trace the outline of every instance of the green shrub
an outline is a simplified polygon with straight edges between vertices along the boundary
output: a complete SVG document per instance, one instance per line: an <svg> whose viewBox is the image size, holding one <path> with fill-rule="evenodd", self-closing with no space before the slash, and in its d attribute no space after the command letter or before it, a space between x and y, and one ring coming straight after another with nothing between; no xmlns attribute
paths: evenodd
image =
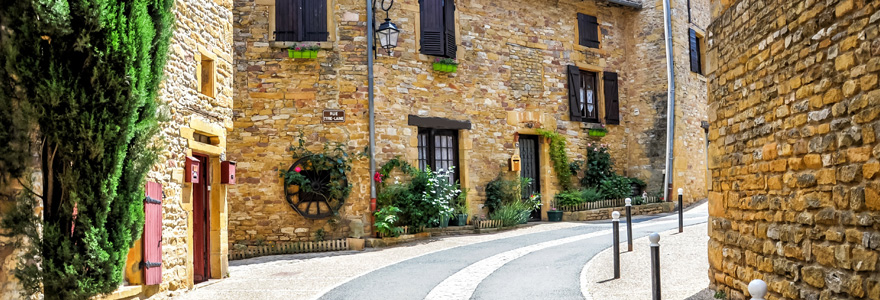
<svg viewBox="0 0 880 300"><path fill-rule="evenodd" d="M502 220L502 226L507 227L515 225L527 220L528 214L531 210L532 206L530 204L520 200L518 200L503 204L490 215L490 219L495 220Z"/></svg>
<svg viewBox="0 0 880 300"><path fill-rule="evenodd" d="M554 200L557 206L563 207L564 206L571 206L580 204L584 202L581 191L575 191L571 190L569 191L565 191L557 193L554 197Z"/></svg>
<svg viewBox="0 0 880 300"><path fill-rule="evenodd" d="M396 207L392 206L388 206L383 208L375 213L376 219L374 224L376 231L383 235L387 237L394 237L399 236L403 231L402 227L396 226L399 220L397 214L402 211Z"/></svg>
<svg viewBox="0 0 880 300"><path fill-rule="evenodd" d="M584 203L585 202L594 202L599 201L604 199L604 198L603 194L596 189L594 188L589 188L581 190L581 197Z"/></svg>
<svg viewBox="0 0 880 300"><path fill-rule="evenodd" d="M613 176L613 163L607 150L606 144L588 144L587 149L587 159L584 170L584 176L581 180L581 185L585 187L595 187L600 186L601 182Z"/></svg>
<svg viewBox="0 0 880 300"><path fill-rule="evenodd" d="M615 174L610 177L602 181L599 186L599 190L606 198L611 199L620 199L628 197L632 192L629 179L619 175Z"/></svg>
<svg viewBox="0 0 880 300"><path fill-rule="evenodd" d="M633 196L631 205L640 205L645 204L645 200L644 198L639 196L640 197L634 197Z"/></svg>
<svg viewBox="0 0 880 300"><path fill-rule="evenodd" d="M531 184L531 179L521 177L518 179L505 179L500 174L497 178L489 182L486 187L486 198L485 205L489 210L490 214L505 204L516 202L522 200L523 189Z"/></svg>
<svg viewBox="0 0 880 300"><path fill-rule="evenodd" d="M411 170L409 183L389 185L383 188L377 196L377 203L382 207L392 206L397 207L400 211L397 215L400 219L398 224L410 225L416 228L427 227L439 222L441 215L449 216L453 213L455 203L459 198L461 193L458 183L453 183L448 179L452 172L444 170L434 171L428 169L424 171Z"/></svg>

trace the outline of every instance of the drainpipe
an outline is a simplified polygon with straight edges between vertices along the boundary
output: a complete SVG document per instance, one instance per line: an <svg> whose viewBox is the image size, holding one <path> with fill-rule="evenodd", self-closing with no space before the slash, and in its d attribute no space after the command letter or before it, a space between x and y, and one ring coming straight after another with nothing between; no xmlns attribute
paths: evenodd
<svg viewBox="0 0 880 300"><path fill-rule="evenodd" d="M367 177L370 182L370 219L369 217L371 231L375 231L373 219L377 206L376 200L377 196L376 187L376 183L372 176L376 173L375 148L375 123L374 100L374 74L373 70L374 58L374 17L373 0L366 0L367 20L366 24L367 28L367 54L368 60L367 64L368 70L368 98L369 120L369 145L370 173Z"/></svg>
<svg viewBox="0 0 880 300"><path fill-rule="evenodd" d="M664 14L664 27L666 42L667 75L668 79L667 129L666 154L666 163L664 187L665 186L664 197L667 201L671 201L673 168L673 151L675 112L675 83L674 74L673 45L671 22L670 0L663 0Z"/></svg>

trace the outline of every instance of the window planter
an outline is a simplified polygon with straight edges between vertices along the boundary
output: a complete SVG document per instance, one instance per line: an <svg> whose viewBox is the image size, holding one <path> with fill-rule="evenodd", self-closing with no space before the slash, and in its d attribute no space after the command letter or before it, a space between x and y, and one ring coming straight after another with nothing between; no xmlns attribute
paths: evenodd
<svg viewBox="0 0 880 300"><path fill-rule="evenodd" d="M451 73L457 72L457 69L458 65L454 64L449 64L436 62L434 63L433 64L433 69L436 71L442 72Z"/></svg>
<svg viewBox="0 0 880 300"><path fill-rule="evenodd" d="M319 50L300 50L288 49L289 58L300 59L316 59L318 51Z"/></svg>
<svg viewBox="0 0 880 300"><path fill-rule="evenodd" d="M589 136L598 137L603 137L607 134L607 130L601 129L589 129L588 134Z"/></svg>

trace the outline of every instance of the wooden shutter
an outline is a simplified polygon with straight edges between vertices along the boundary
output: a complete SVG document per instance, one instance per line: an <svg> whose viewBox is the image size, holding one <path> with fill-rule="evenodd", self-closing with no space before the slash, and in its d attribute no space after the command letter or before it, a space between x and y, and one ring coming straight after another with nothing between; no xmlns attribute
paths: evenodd
<svg viewBox="0 0 880 300"><path fill-rule="evenodd" d="M421 53L426 55L441 56L445 56L446 49L445 34L443 0L420 0L420 41Z"/></svg>
<svg viewBox="0 0 880 300"><path fill-rule="evenodd" d="M445 56L449 58L456 58L457 47L456 43L455 30L455 5L454 0L444 0L444 15L445 23L444 21L445 33Z"/></svg>
<svg viewBox="0 0 880 300"><path fill-rule="evenodd" d="M583 46L594 48L599 48L598 22L596 17L578 13L578 20L579 44Z"/></svg>
<svg viewBox="0 0 880 300"><path fill-rule="evenodd" d="M569 100L570 115L571 121L582 121L583 116L579 108L578 90L581 85L581 80L580 71L578 67L573 65L567 67L569 83Z"/></svg>
<svg viewBox="0 0 880 300"><path fill-rule="evenodd" d="M616 125L620 124L619 105L618 80L618 74L613 72L604 72L603 80L604 82L605 108L605 117L606 123Z"/></svg>
<svg viewBox="0 0 880 300"><path fill-rule="evenodd" d="M303 0L303 20L304 32L303 41L327 41L329 34L327 26L327 13L326 0Z"/></svg>
<svg viewBox="0 0 880 300"><path fill-rule="evenodd" d="M690 61L691 71L702 75L701 68L700 55L699 46L699 42L697 38L696 33L693 29L689 29L689 41L690 57Z"/></svg>
<svg viewBox="0 0 880 300"><path fill-rule="evenodd" d="M144 248L144 265L146 281L146 285L154 285L162 282L162 194L162 188L161 184L153 182L147 182L144 204L145 214L145 224L143 236Z"/></svg>
<svg viewBox="0 0 880 300"><path fill-rule="evenodd" d="M275 41L302 41L303 37L302 10L302 0L276 0L276 22Z"/></svg>

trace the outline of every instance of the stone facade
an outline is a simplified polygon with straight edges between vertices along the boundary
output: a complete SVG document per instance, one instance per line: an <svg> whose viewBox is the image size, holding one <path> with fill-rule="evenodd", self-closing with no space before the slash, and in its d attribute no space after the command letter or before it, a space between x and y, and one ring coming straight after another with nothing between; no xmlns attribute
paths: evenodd
<svg viewBox="0 0 880 300"><path fill-rule="evenodd" d="M853 0L724 1L712 1L712 22L709 28L710 136L710 164L713 180L709 199L710 207L709 276L714 288L726 290L731 299L747 299L746 285L753 279L762 279L768 283L770 294L767 299L880 299L880 272L877 267L880 254L880 184L877 177L880 155L880 89L876 83L880 66L880 5L875 1Z"/></svg>
<svg viewBox="0 0 880 300"><path fill-rule="evenodd" d="M419 1L413 0L395 1L389 17L401 28L400 43L392 56L380 53L375 63L377 160L379 166L398 155L413 164L417 158L417 126L408 126L408 115L471 121L472 130L458 130L461 183L469 192L471 215L484 213L481 208L486 183L505 170L507 161L515 151L514 134L536 134L535 127L558 131L568 139L568 152L572 160L584 160L588 143L608 143L619 173L644 179L652 190L661 190L665 160L667 86L662 1L645 1L641 10L601 1L515 1L460 0L456 2L456 38L460 65L457 74L432 71L433 58L419 53ZM229 159L238 162L239 184L230 188L230 243L246 245L268 242L312 239L320 229L327 239L344 237L351 219L369 220L369 187L368 160L355 161L350 179L355 189L333 221L304 219L287 205L279 172L295 162L288 150L302 131L309 146L316 150L329 142L343 142L356 152L368 144L365 4L358 0L328 0L330 33L316 60L289 59L285 48L291 44L272 41L273 0L235 0L233 8L235 49L234 129L229 136ZM600 141L587 137L587 123L569 121L567 70L568 64L596 72L609 71L619 73L621 125L609 125L609 134ZM706 118L704 95L699 89L678 98L676 142L675 187L687 188L686 202L706 198L705 135L699 123ZM675 22L677 79L689 82L678 86L682 92L705 83L705 79L687 73L687 23ZM577 44L577 11L598 17L602 43L599 49L586 48ZM547 208L557 188L546 143L541 143L541 190ZM345 109L346 123L321 123L323 109ZM681 18L687 0L674 1L675 18ZM705 26L707 12L701 12L698 24Z"/></svg>

